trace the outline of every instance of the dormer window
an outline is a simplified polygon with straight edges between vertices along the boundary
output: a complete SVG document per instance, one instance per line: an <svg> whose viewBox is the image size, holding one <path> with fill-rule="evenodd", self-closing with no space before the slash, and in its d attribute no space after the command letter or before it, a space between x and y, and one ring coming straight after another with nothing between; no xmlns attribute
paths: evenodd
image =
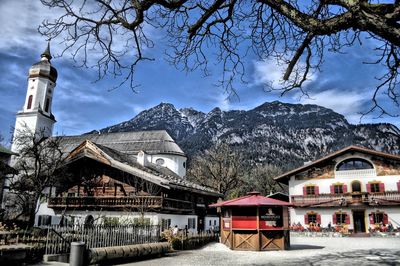
<svg viewBox="0 0 400 266"><path fill-rule="evenodd" d="M355 170L370 169L374 169L373 165L369 162L366 160L359 158L353 158L342 161L338 164L336 168L336 171L342 171Z"/></svg>

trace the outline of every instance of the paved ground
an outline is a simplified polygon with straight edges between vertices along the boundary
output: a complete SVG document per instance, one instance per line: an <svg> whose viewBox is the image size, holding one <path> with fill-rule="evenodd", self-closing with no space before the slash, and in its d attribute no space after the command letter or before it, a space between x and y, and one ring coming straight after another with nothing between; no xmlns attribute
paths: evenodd
<svg viewBox="0 0 400 266"><path fill-rule="evenodd" d="M198 250L177 252L169 254L165 257L120 265L126 266L130 265L138 266L159 265L163 266L190 265L283 265L287 266L296 265L371 265L400 265L400 238L321 238L293 237L291 240L292 246L291 250L283 251L255 252L233 251L218 243L212 243Z"/></svg>
<svg viewBox="0 0 400 266"><path fill-rule="evenodd" d="M187 266L196 265L258 265L284 265L286 266L309 265L317 266L322 265L336 266L347 265L367 266L372 265L400 265L400 238L331 238L291 237L291 250L283 251L254 252L234 251L219 243L212 243L202 248L197 250L175 252L159 258L118 265L121 266L173 266L183 265ZM35 266L43 266L47 265L58 266L65 266L69 264L55 263L40 263Z"/></svg>

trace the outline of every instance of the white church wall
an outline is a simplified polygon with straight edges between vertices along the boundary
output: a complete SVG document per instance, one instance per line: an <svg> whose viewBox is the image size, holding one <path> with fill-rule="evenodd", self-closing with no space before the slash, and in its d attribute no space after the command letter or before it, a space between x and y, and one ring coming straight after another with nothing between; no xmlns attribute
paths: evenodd
<svg viewBox="0 0 400 266"><path fill-rule="evenodd" d="M183 178L186 174L186 162L187 158L183 156L166 154L157 154L155 155L148 155L148 159L151 163L156 164L158 159L163 159L165 163L159 165L163 166L168 168Z"/></svg>

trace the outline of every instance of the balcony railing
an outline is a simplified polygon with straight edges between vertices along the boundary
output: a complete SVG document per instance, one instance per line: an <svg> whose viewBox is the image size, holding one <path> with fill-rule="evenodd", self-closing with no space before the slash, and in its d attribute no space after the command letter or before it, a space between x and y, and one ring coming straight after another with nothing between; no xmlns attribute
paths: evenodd
<svg viewBox="0 0 400 266"><path fill-rule="evenodd" d="M295 206L300 207L324 207L357 205L362 204L374 206L385 205L400 205L400 192L394 191L386 191L388 192L374 193L354 193L334 194L330 194L308 195L307 196L301 195L292 196L291 201Z"/></svg>
<svg viewBox="0 0 400 266"><path fill-rule="evenodd" d="M160 196L146 196L124 197L101 197L87 196L85 197L54 197L49 199L48 203L48 207L53 208L135 208L164 209L186 211L190 211L194 208L192 202L179 200L176 199L164 198Z"/></svg>
<svg viewBox="0 0 400 266"><path fill-rule="evenodd" d="M376 170L374 169L362 169L358 170L353 170L339 171L335 171L335 177L338 178L363 178L376 177Z"/></svg>

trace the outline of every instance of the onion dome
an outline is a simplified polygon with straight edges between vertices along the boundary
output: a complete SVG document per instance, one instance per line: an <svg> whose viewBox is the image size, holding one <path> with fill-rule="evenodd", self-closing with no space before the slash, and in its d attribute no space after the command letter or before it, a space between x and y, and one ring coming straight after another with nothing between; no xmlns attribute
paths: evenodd
<svg viewBox="0 0 400 266"><path fill-rule="evenodd" d="M50 51L50 43L48 43L47 47L43 53L41 55L41 59L38 63L33 64L29 70L29 78L38 77L42 77L49 78L51 81L56 82L57 78L57 70L49 63L52 58Z"/></svg>

